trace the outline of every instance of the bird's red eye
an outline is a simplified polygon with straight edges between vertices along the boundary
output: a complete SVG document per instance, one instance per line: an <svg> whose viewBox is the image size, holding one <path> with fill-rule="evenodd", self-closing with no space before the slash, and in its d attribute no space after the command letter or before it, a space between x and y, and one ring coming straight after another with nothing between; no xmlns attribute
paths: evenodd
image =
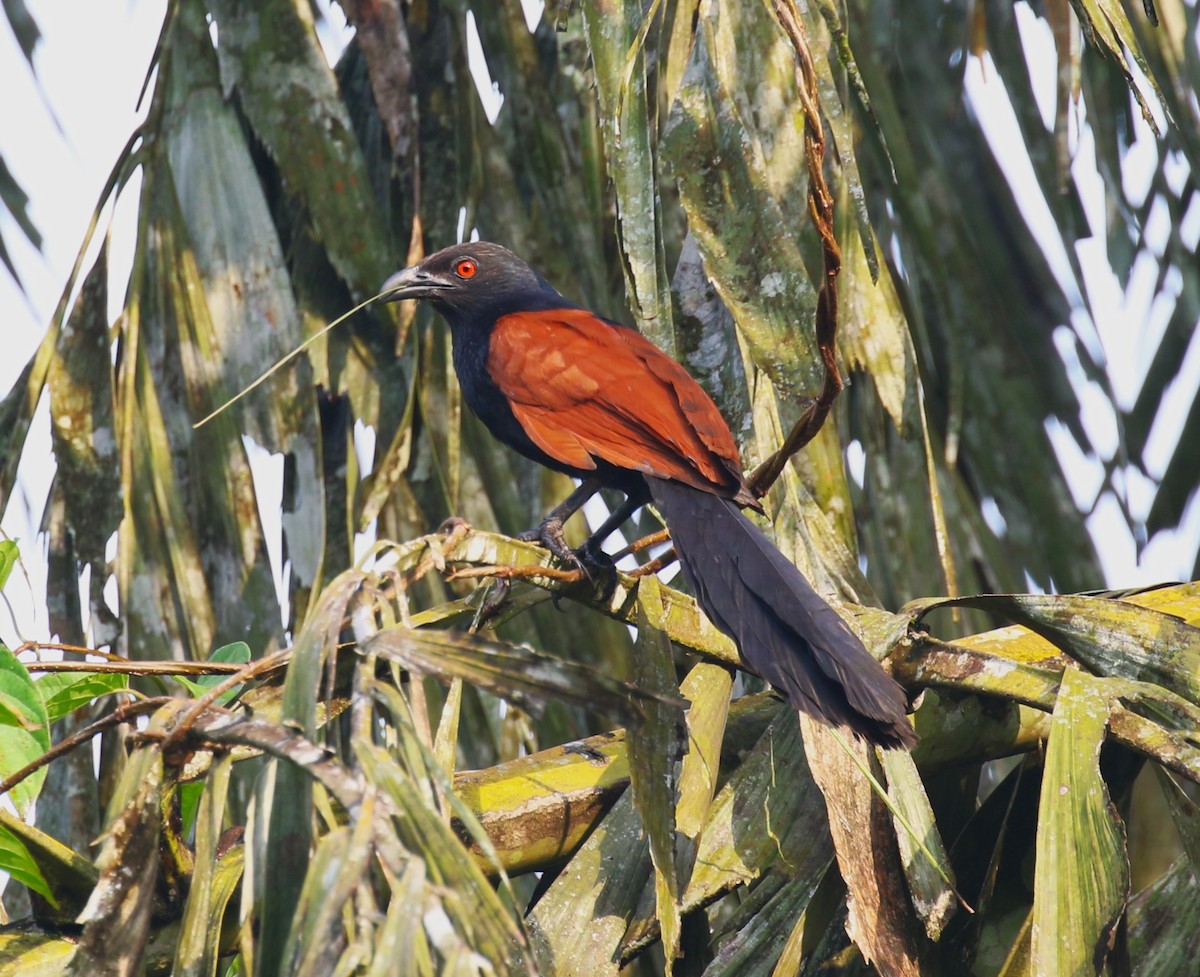
<svg viewBox="0 0 1200 977"><path fill-rule="evenodd" d="M474 277L477 272L477 265L475 261L469 258L465 258L458 261L454 269L456 275L463 279L469 279Z"/></svg>

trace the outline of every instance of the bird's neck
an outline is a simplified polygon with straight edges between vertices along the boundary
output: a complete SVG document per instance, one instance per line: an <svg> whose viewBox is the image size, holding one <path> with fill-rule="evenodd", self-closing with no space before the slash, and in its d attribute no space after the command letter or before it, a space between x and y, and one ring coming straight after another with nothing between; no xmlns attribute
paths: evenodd
<svg viewBox="0 0 1200 977"><path fill-rule="evenodd" d="M490 323L473 322L468 317L446 316L451 329L452 360L461 385L465 391L481 383L491 385L491 380L487 370L487 366L492 328Z"/></svg>

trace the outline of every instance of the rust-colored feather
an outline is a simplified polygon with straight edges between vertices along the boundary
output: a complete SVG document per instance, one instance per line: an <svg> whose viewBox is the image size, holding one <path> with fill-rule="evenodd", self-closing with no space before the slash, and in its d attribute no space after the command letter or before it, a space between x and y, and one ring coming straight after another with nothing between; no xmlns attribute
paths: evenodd
<svg viewBox="0 0 1200 977"><path fill-rule="evenodd" d="M511 405L515 417L536 445L559 462L581 469L594 469L597 460L663 478L672 478L716 494L749 502L736 444L718 408L684 368L636 332L609 323L581 309L564 309L509 314L498 319L492 332L488 363L489 374Z"/></svg>

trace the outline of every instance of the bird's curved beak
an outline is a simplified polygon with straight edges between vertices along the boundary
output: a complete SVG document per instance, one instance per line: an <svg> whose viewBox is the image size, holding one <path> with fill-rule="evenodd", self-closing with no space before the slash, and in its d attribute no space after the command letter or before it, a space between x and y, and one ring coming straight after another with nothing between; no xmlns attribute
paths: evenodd
<svg viewBox="0 0 1200 977"><path fill-rule="evenodd" d="M440 292L454 287L455 283L448 279L423 269L419 265L405 268L388 278L381 287L380 296L382 301L389 302L410 299L430 298Z"/></svg>

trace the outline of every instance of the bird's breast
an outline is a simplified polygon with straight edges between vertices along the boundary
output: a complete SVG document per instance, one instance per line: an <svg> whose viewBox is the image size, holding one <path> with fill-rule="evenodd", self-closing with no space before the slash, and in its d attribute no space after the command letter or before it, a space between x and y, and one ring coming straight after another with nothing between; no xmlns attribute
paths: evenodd
<svg viewBox="0 0 1200 977"><path fill-rule="evenodd" d="M468 407L483 423L494 437L526 457L556 470L579 477L585 473L549 455L535 444L514 414L511 402L498 384L490 363L491 339L495 332L470 329L452 329L452 358L464 400Z"/></svg>

